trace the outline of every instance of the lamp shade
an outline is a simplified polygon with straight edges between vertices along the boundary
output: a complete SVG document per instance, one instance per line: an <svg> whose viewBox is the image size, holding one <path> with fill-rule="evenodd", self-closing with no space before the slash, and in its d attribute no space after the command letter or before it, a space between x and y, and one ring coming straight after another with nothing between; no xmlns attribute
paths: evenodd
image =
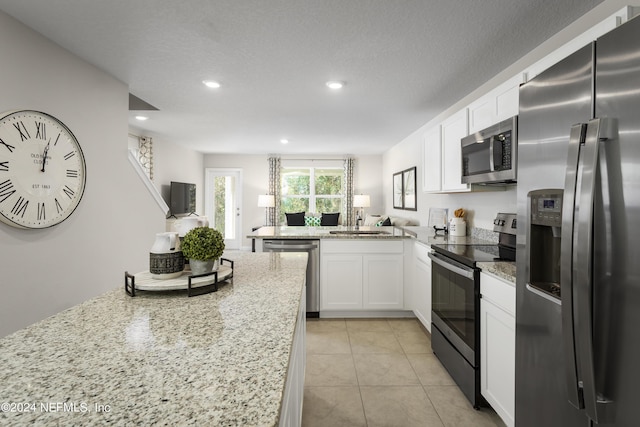
<svg viewBox="0 0 640 427"><path fill-rule="evenodd" d="M359 207L357 208L364 207L370 207L370 196L368 195L354 195L353 204L354 207Z"/></svg>
<svg viewBox="0 0 640 427"><path fill-rule="evenodd" d="M274 207L275 205L275 200L274 195L259 195L258 198L258 207Z"/></svg>

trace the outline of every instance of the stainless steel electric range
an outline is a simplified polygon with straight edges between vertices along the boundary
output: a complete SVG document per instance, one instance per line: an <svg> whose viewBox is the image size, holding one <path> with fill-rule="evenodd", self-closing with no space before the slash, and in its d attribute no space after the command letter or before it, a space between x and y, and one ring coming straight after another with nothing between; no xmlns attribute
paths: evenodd
<svg viewBox="0 0 640 427"><path fill-rule="evenodd" d="M499 213L494 222L494 231L499 233L498 243L489 245L432 244L433 251L429 255L432 261L432 350L476 409L486 404L480 393L480 272L475 263L498 261L515 261L516 214Z"/></svg>

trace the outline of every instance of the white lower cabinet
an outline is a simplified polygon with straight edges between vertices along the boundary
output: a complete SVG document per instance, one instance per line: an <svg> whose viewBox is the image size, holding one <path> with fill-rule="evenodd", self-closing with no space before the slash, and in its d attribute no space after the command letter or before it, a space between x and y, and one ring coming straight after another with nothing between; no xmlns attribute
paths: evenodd
<svg viewBox="0 0 640 427"><path fill-rule="evenodd" d="M361 309L363 305L363 273L362 268L363 262L362 255L323 253L321 256L321 286L320 290L321 296L321 310L346 310Z"/></svg>
<svg viewBox="0 0 640 427"><path fill-rule="evenodd" d="M515 393L515 285L489 274L481 273L480 285L481 289L480 325L481 333L481 393L508 427L514 425Z"/></svg>
<svg viewBox="0 0 640 427"><path fill-rule="evenodd" d="M413 264L414 268L413 287L413 310L415 315L428 331L431 332L431 310L432 272L431 261L427 254L430 252L430 247L419 242L415 242L414 247L414 251Z"/></svg>
<svg viewBox="0 0 640 427"><path fill-rule="evenodd" d="M381 254L379 255L363 255L363 308L374 310L400 310L404 308L403 284L403 255L399 254Z"/></svg>
<svg viewBox="0 0 640 427"><path fill-rule="evenodd" d="M371 239L354 241L350 240L333 241L326 239L321 244L320 269L320 281L321 311L396 310L404 309L403 278L403 242L399 240L384 241Z"/></svg>
<svg viewBox="0 0 640 427"><path fill-rule="evenodd" d="M281 410L280 414L279 427L296 427L301 425L302 417L304 389L305 370L306 364L306 290L303 290L298 313L287 375Z"/></svg>

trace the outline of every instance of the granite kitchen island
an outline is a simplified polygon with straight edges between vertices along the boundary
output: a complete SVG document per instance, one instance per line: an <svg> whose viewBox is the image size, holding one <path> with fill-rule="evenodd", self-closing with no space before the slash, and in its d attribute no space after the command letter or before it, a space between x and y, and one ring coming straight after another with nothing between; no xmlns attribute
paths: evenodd
<svg viewBox="0 0 640 427"><path fill-rule="evenodd" d="M306 253L226 253L225 256L235 261L234 281L220 285L218 292L189 298L185 291L163 292L139 292L133 298L125 294L123 286L21 330L0 340L0 425L211 425L220 426L249 425L278 426L291 379L290 365L301 357L304 372L304 315L304 292ZM296 385L293 392L300 403L302 388ZM302 355L295 355L296 348L300 350L299 333L302 333Z"/></svg>

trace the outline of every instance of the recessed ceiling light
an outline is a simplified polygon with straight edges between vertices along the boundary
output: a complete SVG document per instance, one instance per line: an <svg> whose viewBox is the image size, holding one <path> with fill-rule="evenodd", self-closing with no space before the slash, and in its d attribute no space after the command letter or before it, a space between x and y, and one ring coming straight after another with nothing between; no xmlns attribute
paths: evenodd
<svg viewBox="0 0 640 427"><path fill-rule="evenodd" d="M220 84L218 82L210 80L204 80L203 82L207 87L212 88L219 88L220 86Z"/></svg>
<svg viewBox="0 0 640 427"><path fill-rule="evenodd" d="M325 85L331 89L336 90L341 89L344 85L344 83L339 81L328 81Z"/></svg>
<svg viewBox="0 0 640 427"><path fill-rule="evenodd" d="M144 121L148 119L149 118L145 116L141 116L139 115L134 117L136 118L136 119L140 121Z"/></svg>
<svg viewBox="0 0 640 427"><path fill-rule="evenodd" d="M289 140L287 139L282 139L279 141L283 144L288 144L289 142Z"/></svg>

